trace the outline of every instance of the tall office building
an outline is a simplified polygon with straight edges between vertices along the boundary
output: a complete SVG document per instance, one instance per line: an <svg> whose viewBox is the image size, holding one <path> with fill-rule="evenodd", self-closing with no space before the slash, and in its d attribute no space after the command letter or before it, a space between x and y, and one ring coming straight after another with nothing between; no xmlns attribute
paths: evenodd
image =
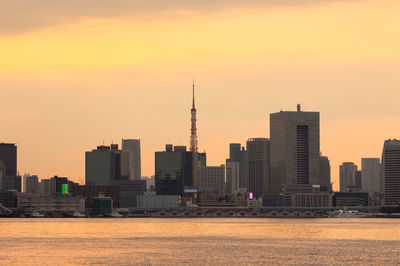
<svg viewBox="0 0 400 266"><path fill-rule="evenodd" d="M229 145L230 149L230 156L228 160L227 158L227 162L238 162L239 164L239 186L242 190L247 189L247 176L248 172L247 161L247 152L243 146L242 148L240 143L232 143Z"/></svg>
<svg viewBox="0 0 400 266"><path fill-rule="evenodd" d="M319 185L320 181L320 176L319 172L320 166L320 137L319 112L302 112L298 104L297 112L287 111L283 111L276 113L270 114L270 143L271 167L270 194L276 196L280 194L284 185Z"/></svg>
<svg viewBox="0 0 400 266"><path fill-rule="evenodd" d="M129 179L134 180L141 180L141 156L140 139L123 139L122 142L122 150L128 152L129 154Z"/></svg>
<svg viewBox="0 0 400 266"><path fill-rule="evenodd" d="M116 150L114 145L112 150L110 146L102 146L98 146L96 150L93 150L89 152L86 152L85 169L86 185L93 186L107 186L112 184L112 180L116 180L121 179L121 153Z"/></svg>
<svg viewBox="0 0 400 266"><path fill-rule="evenodd" d="M27 193L38 193L39 191L39 183L38 176L34 175L26 174L24 174L23 179L23 191Z"/></svg>
<svg viewBox="0 0 400 266"><path fill-rule="evenodd" d="M192 163L193 156L193 152L187 152L185 146L174 146L167 143L165 151L155 153L155 188L157 195L178 195L182 196L184 192L185 186L188 187L194 186Z"/></svg>
<svg viewBox="0 0 400 266"><path fill-rule="evenodd" d="M253 193L254 197L258 198L268 194L270 187L270 148L270 143L268 139L264 138L254 138L248 140L246 145L247 147L248 169L248 183L247 187L249 193Z"/></svg>
<svg viewBox="0 0 400 266"><path fill-rule="evenodd" d="M5 171L5 176L17 176L17 148L15 144L0 143L0 161L2 161L5 167L6 173Z"/></svg>
<svg viewBox="0 0 400 266"><path fill-rule="evenodd" d="M384 204L387 206L400 205L400 141L395 139L393 140L390 139L385 141L382 154L382 170L384 198Z"/></svg>
<svg viewBox="0 0 400 266"><path fill-rule="evenodd" d="M231 161L228 159L226 163L226 190L225 188L226 194L231 194L235 195L239 192L240 188L239 186L240 174L240 166L239 162Z"/></svg>
<svg viewBox="0 0 400 266"><path fill-rule="evenodd" d="M352 191L355 187L356 189L356 177L357 165L356 165L352 162L345 162L339 167L340 177L340 192L347 192Z"/></svg>
<svg viewBox="0 0 400 266"><path fill-rule="evenodd" d="M0 161L0 191L4 190L3 189L4 183L4 179L6 175L6 167L3 161Z"/></svg>
<svg viewBox="0 0 400 266"><path fill-rule="evenodd" d="M368 192L370 196L372 196L381 192L381 168L380 159L378 158L363 158L361 159L362 175L362 189L360 189L364 192Z"/></svg>
<svg viewBox="0 0 400 266"><path fill-rule="evenodd" d="M331 171L330 162L327 156L320 156L320 180L321 190L330 191L331 191Z"/></svg>
<svg viewBox="0 0 400 266"><path fill-rule="evenodd" d="M225 167L226 166L223 165L219 166L200 166L199 169L199 182L198 191L201 192L205 192L214 193L222 198L225 194Z"/></svg>

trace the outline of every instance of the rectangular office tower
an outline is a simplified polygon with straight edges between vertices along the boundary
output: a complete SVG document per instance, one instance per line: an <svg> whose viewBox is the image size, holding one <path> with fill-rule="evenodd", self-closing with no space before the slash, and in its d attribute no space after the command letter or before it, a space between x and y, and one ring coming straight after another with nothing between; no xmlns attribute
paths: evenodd
<svg viewBox="0 0 400 266"><path fill-rule="evenodd" d="M340 192L347 192L358 191L356 183L356 179L357 165L356 165L352 162L345 162L339 167L340 183Z"/></svg>
<svg viewBox="0 0 400 266"><path fill-rule="evenodd" d="M361 173L362 171L362 183L361 181L362 189L360 189L364 192L368 192L371 198L375 195L378 195L381 191L381 177L380 179L381 172L381 168L380 159L378 158L362 158L361 160L362 168Z"/></svg>
<svg viewBox="0 0 400 266"><path fill-rule="evenodd" d="M15 144L1 143L0 144L0 167L5 169L5 176L17 176L17 148Z"/></svg>
<svg viewBox="0 0 400 266"><path fill-rule="evenodd" d="M155 153L155 189L157 195L178 195L182 196L184 193L184 186L193 186L193 177L192 164L193 156L192 152L187 152L185 146L174 146L167 143L165 151Z"/></svg>
<svg viewBox="0 0 400 266"><path fill-rule="evenodd" d="M239 183L238 185L240 189L245 190L247 189L247 176L248 172L247 159L247 152L243 146L242 148L240 143L232 143L229 145L230 149L230 155L229 159L226 160L228 166L228 162L238 162L239 164Z"/></svg>
<svg viewBox="0 0 400 266"><path fill-rule="evenodd" d="M119 180L123 179L121 173L127 173L127 169L123 168L127 165L123 163L121 165L121 158L124 159L123 152L119 151L117 143L110 146L98 146L96 150L86 152L85 165L85 169L86 185L93 186L110 186L113 180Z"/></svg>
<svg viewBox="0 0 400 266"><path fill-rule="evenodd" d="M253 194L254 197L258 198L263 196L268 195L270 187L270 148L270 141L266 138L255 138L247 140L248 174L248 192Z"/></svg>
<svg viewBox="0 0 400 266"><path fill-rule="evenodd" d="M283 185L320 185L320 179L319 171L320 167L320 137L319 112L302 112L299 105L297 112L289 111L283 111L276 113L270 114L270 143L271 165L270 195L280 195Z"/></svg>
<svg viewBox="0 0 400 266"><path fill-rule="evenodd" d="M400 205L400 141L395 139L391 140L385 140L382 155L382 173L384 189L384 205L389 206Z"/></svg>
<svg viewBox="0 0 400 266"><path fill-rule="evenodd" d="M129 171L129 179L132 180L141 180L141 156L140 139L122 139L122 150L128 152L129 156L129 161L128 165Z"/></svg>

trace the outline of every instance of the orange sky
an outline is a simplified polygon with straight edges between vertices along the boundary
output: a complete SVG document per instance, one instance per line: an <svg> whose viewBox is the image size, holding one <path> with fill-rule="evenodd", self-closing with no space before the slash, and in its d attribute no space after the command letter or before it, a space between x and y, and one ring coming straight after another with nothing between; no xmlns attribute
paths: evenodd
<svg viewBox="0 0 400 266"><path fill-rule="evenodd" d="M122 138L140 138L142 142L142 175L152 175L154 170L154 151L163 149L166 143L189 145L190 126L191 80L195 75L197 91L199 150L206 150L209 165L223 164L227 156L229 142L245 142L248 137L269 137L269 113L285 110L294 110L297 103L301 103L304 110L321 111L321 151L331 159L333 185L338 188L338 165L344 161L353 161L360 165L360 157L380 157L383 141L389 138L399 138L400 120L399 96L400 76L400 4L397 0L343 1L318 0L250 1L245 4L240 1L177 1L170 5L161 0L137 1L103 1L98 5L93 5L93 0L64 2L43 0L34 6L27 0L5 0L0 9L0 86L1 92L0 141L18 143L19 173L29 172L45 179L53 175L66 176L79 182L84 177L84 152L102 143L120 142Z"/></svg>

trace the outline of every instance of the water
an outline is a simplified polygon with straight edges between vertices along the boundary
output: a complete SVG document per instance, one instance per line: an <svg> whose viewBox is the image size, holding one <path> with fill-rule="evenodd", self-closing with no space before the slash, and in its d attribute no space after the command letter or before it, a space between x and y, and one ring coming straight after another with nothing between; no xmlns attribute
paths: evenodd
<svg viewBox="0 0 400 266"><path fill-rule="evenodd" d="M355 264L396 265L400 264L400 219L249 219L239 218L159 219L155 218L91 219L42 219L0 219L0 265L19 264L55 265L78 264L148 264L160 264L164 265L189 264L227 265L236 264L325 264L329 265L336 264L348 265Z"/></svg>

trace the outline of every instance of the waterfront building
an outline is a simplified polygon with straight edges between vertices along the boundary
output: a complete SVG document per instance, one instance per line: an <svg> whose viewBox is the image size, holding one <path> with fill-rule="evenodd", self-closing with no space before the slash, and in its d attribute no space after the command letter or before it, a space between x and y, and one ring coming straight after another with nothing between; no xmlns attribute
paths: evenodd
<svg viewBox="0 0 400 266"><path fill-rule="evenodd" d="M0 161L0 191L2 191L4 186L4 178L6 175L6 167L4 162L2 161Z"/></svg>
<svg viewBox="0 0 400 266"><path fill-rule="evenodd" d="M71 215L77 212L84 214L85 210L85 200L81 197L64 196L62 197L49 194L29 193L19 193L17 197L17 205L19 210L24 214L30 215L35 212L42 214L47 214L61 216L66 214Z"/></svg>
<svg viewBox="0 0 400 266"><path fill-rule="evenodd" d="M142 176L142 180L145 180L146 182L146 190L149 191L155 191L155 177L154 175L150 177L148 176Z"/></svg>
<svg viewBox="0 0 400 266"><path fill-rule="evenodd" d="M390 139L385 141L382 154L382 175L383 181L384 203L387 206L391 206L400 205L400 141L395 139L393 140Z"/></svg>
<svg viewBox="0 0 400 266"><path fill-rule="evenodd" d="M112 186L118 186L119 188L119 207L122 208L129 208L136 207L137 205L137 196L142 195L145 193L146 189L146 180L116 180L112 181Z"/></svg>
<svg viewBox="0 0 400 266"><path fill-rule="evenodd" d="M255 198L263 197L263 195L267 195L270 188L270 173L269 169L270 163L270 141L266 138L252 138L247 141L247 161L248 173L247 177L248 185L247 183L248 192L253 194Z"/></svg>
<svg viewBox="0 0 400 266"><path fill-rule="evenodd" d="M362 181L362 189L360 189L364 192L368 192L370 197L373 197L381 192L381 168L380 159L378 158L363 158L361 159L361 163L362 171L361 169Z"/></svg>
<svg viewBox="0 0 400 266"><path fill-rule="evenodd" d="M226 166L223 165L219 166L200 166L199 169L199 182L198 191L201 192L209 192L214 193L220 197L226 196L225 195L225 167Z"/></svg>
<svg viewBox="0 0 400 266"><path fill-rule="evenodd" d="M309 193L299 192L300 193L295 193L291 194L291 207L302 208L320 207L324 207L328 208L332 207L332 193L322 192L313 192Z"/></svg>
<svg viewBox="0 0 400 266"><path fill-rule="evenodd" d="M141 150L140 139L122 139L122 150L126 152L128 152L129 161L128 165L129 171L129 179L134 180L140 180L141 178Z"/></svg>
<svg viewBox="0 0 400 266"><path fill-rule="evenodd" d="M340 179L340 192L346 192L350 191L356 187L356 177L357 166L352 162L345 162L339 167Z"/></svg>
<svg viewBox="0 0 400 266"><path fill-rule="evenodd" d="M118 185L110 186L95 186L81 185L75 184L72 188L72 195L75 196L81 196L85 199L85 203L87 208L93 208L93 203L95 198L100 196L103 195L106 197L110 197L112 200L114 208L118 208L120 205L119 201L120 199L120 188Z"/></svg>
<svg viewBox="0 0 400 266"><path fill-rule="evenodd" d="M23 191L27 193L38 193L39 191L39 183L38 176L36 175L25 174L23 177Z"/></svg>
<svg viewBox="0 0 400 266"><path fill-rule="evenodd" d="M67 179L69 178L65 177L61 177L55 176L49 179L42 179L40 183L39 184L39 191L40 193L51 194L61 194L62 192L62 186L67 184L70 190L74 185L78 184L74 182Z"/></svg>
<svg viewBox="0 0 400 266"><path fill-rule="evenodd" d="M332 201L333 207L343 207L341 208L348 207L364 207L368 206L369 202L369 200L368 193L364 192L334 192Z"/></svg>
<svg viewBox="0 0 400 266"><path fill-rule="evenodd" d="M287 111L283 111L276 113L270 114L270 152L271 156L270 161L271 168L270 187L269 191L271 195L277 196L281 193L283 185L298 184L320 185L320 135L319 112L302 112L298 104L297 112Z"/></svg>
<svg viewBox="0 0 400 266"><path fill-rule="evenodd" d="M150 209L154 208L159 209L176 208L179 207L179 196L177 195L158 195L154 192L145 192L144 195L137 196L138 208Z"/></svg>

